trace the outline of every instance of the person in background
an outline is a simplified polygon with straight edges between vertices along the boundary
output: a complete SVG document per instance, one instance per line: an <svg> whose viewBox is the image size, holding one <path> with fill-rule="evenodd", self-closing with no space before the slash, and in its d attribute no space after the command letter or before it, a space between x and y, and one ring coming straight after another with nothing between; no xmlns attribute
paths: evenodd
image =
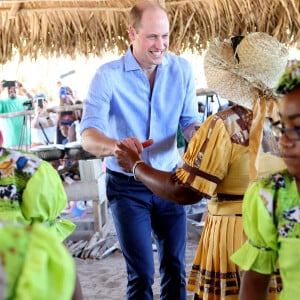
<svg viewBox="0 0 300 300"><path fill-rule="evenodd" d="M67 206L67 197L59 175L49 162L41 160L33 154L18 150L9 149L2 147L3 141L2 132L0 130L0 221L11 222L19 222L23 224L28 225L38 222L42 223L48 226L50 231L54 231L57 235L57 238L62 241L72 233L75 229L75 224L70 221L60 217L61 211Z"/></svg>
<svg viewBox="0 0 300 300"><path fill-rule="evenodd" d="M68 119L65 119L60 121L60 125L59 127L61 134L63 138L59 143L64 145L70 142L69 137L69 133L71 126L73 123L73 121Z"/></svg>
<svg viewBox="0 0 300 300"><path fill-rule="evenodd" d="M4 146L8 148L25 148L30 145L31 141L30 136L30 128L29 123L25 115L15 116L2 118L1 114L8 113L13 113L22 112L33 107L31 102L33 98L31 94L26 90L23 84L18 81L7 81L3 80L0 84L0 94L6 87L7 91L7 98L0 99L0 127L5 137L5 142ZM17 92L25 95L26 97L17 96Z"/></svg>
<svg viewBox="0 0 300 300"><path fill-rule="evenodd" d="M81 143L80 127L80 123L82 118L82 109L78 109L74 111L76 118L76 120L72 123L70 129L69 127L69 131L68 138L69 142L73 142L75 141L79 143ZM75 105L82 105L82 101L80 100L76 100L75 103Z"/></svg>
<svg viewBox="0 0 300 300"><path fill-rule="evenodd" d="M142 146L152 143L144 140L142 145L138 140L120 140L117 144L118 148L115 152L119 164L124 171L132 173L137 180L143 183L154 193L165 199L182 205L193 204L204 198L207 199L208 212L188 282L188 290L194 292L194 299L237 300L240 286L240 269L230 260L230 256L244 244L246 238L243 231L242 220L242 206L243 196L250 182L272 171L279 170L285 166L276 147L269 147L266 153L261 141L267 139L270 145L277 144L269 128L270 120L275 121L279 119L277 100L274 90L281 74L284 70L287 62L288 52L284 46L268 34L256 32L239 38L239 44L235 38L224 41L214 40L210 45L204 59L204 66L207 83L210 89L236 104L207 118L194 135L183 158L184 165L173 172L168 172L156 169L145 160L143 154L147 150ZM275 273L270 288L270 299L276 299L280 286Z"/></svg>
<svg viewBox="0 0 300 300"><path fill-rule="evenodd" d="M161 299L186 300L185 262L186 230L186 216L184 207L164 200L150 190L141 182L135 180L131 172L124 172L119 166L114 156L118 141L129 138L142 141L151 137L158 142L143 152L143 158L148 164L165 171L173 171L179 162L179 155L176 144L176 136L179 123L185 137L188 141L199 123L196 99L195 78L190 64L183 58L167 53L169 42L169 21L165 11L158 3L147 1L136 4L130 11L129 37L132 43L125 55L118 60L104 64L97 71L91 82L87 97L84 102L83 115L81 122L82 148L98 157L105 157L106 173L106 188L109 204L119 241L127 266L127 299L139 299L148 300L153 299L152 285L154 281L154 262L152 244L152 232L156 242L160 266L161 288Z"/></svg>
<svg viewBox="0 0 300 300"><path fill-rule="evenodd" d="M270 276L276 269L277 259L279 264L283 287L278 299L298 300L300 293L299 279L300 275L300 258L299 254L300 246L300 130L300 61L291 61L279 82L277 90L279 94L283 94L280 104L281 120L273 124L273 132L278 138L281 155L286 164L286 168L270 175L252 184L245 194L243 206L243 223L248 240L231 258L236 264L246 271L243 276L239 300L266 300Z"/></svg>
<svg viewBox="0 0 300 300"><path fill-rule="evenodd" d="M198 111L201 121L204 122L205 118L204 113L205 115L205 105L201 102L199 100L198 105Z"/></svg>
<svg viewBox="0 0 300 300"><path fill-rule="evenodd" d="M74 122L76 120L76 116L73 110L65 110L64 111L63 106L67 106L69 107L74 104L76 100L74 96L73 97L73 92L71 88L67 86L61 86L59 90L60 106L62 108L62 112L58 112L59 119L58 117L58 124L67 123L67 121L70 121L70 123ZM57 126L57 144L63 144L63 141L66 142L65 138L67 137L61 133L61 126Z"/></svg>
<svg viewBox="0 0 300 300"><path fill-rule="evenodd" d="M36 93L33 99L34 116L31 122L31 142L33 147L41 145L46 145L55 143L57 127L58 117L57 113L52 113L47 111L47 106L48 102L44 93Z"/></svg>
<svg viewBox="0 0 300 300"><path fill-rule="evenodd" d="M23 225L16 223L4 223L0 221L0 273L2 271L2 281L0 275L0 299L5 300L13 299L14 300L28 299L33 300L45 300L49 299L62 300L81 300L83 299L79 282L76 279L76 273L74 260L69 252L63 244L57 240L56 236L44 226L37 223L30 225Z"/></svg>
<svg viewBox="0 0 300 300"><path fill-rule="evenodd" d="M62 211L67 205L67 197L60 177L51 164L38 158L38 157L30 153L20 150L7 149L3 147L3 137L1 129L0 131L0 222L17 223L30 226L39 223L45 227L49 233L53 234L53 238L62 243L75 229L75 224L67 219L62 219L60 215ZM79 280L76 276L76 293L82 294Z"/></svg>

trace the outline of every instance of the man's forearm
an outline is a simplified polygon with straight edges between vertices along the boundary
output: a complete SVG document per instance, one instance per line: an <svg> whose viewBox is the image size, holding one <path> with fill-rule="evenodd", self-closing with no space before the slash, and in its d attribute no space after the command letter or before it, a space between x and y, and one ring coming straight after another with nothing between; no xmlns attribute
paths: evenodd
<svg viewBox="0 0 300 300"><path fill-rule="evenodd" d="M94 128L87 128L82 134L82 143L83 149L89 152L98 157L100 157L113 156L115 152L118 140L114 139L112 139L108 137L96 129Z"/></svg>

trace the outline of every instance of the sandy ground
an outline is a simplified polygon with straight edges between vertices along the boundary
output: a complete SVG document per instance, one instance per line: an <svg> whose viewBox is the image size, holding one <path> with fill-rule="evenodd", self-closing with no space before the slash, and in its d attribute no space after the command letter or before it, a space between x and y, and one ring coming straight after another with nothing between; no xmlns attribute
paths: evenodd
<svg viewBox="0 0 300 300"><path fill-rule="evenodd" d="M111 251L109 255L100 259L87 259L75 258L79 279L81 283L84 299L85 300L119 300L126 299L126 273L125 264L122 253L118 247L115 247L115 251ZM188 223L188 235L186 255L186 271L188 276L190 271L200 236L197 228L192 227ZM155 281L153 286L154 300L159 300L159 275L158 270L157 251L153 251L156 266ZM110 245L114 243L118 244L113 224L111 220L110 214L108 214L108 219L110 223L109 231L107 237L110 241ZM188 296L188 300L192 300L193 296L191 293L187 292Z"/></svg>

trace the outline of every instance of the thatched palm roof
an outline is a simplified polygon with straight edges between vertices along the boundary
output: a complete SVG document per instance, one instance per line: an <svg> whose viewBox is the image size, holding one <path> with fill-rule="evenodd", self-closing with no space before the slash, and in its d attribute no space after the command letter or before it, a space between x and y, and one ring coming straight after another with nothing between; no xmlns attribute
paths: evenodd
<svg viewBox="0 0 300 300"><path fill-rule="evenodd" d="M62 0L58 1L17 1L12 0L8 1L0 1L0 63L5 63L12 58L17 50L21 58L28 56L34 59L40 55L51 56L69 55L73 57L78 54L87 56L91 54L100 55L104 52L114 50L121 52L127 49L128 45L127 31L128 27L128 13L133 4L138 1L121 0L73 1ZM261 31L269 33L288 45L294 45L300 38L300 0L156 0L166 7L170 20L171 28L170 50L176 53L180 53L187 49L200 53L207 47L207 43L215 37L226 38L232 35L238 35L254 31Z"/></svg>

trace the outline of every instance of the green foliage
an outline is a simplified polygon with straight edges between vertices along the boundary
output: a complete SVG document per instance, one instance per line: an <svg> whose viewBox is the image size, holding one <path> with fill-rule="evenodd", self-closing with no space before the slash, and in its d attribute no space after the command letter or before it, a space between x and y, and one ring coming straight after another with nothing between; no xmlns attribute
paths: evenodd
<svg viewBox="0 0 300 300"><path fill-rule="evenodd" d="M295 89L296 88L300 87L300 61L296 60L291 60L289 62L285 72L284 73L281 77L279 81L279 83L277 87L277 93L281 94L285 94L289 93Z"/></svg>

